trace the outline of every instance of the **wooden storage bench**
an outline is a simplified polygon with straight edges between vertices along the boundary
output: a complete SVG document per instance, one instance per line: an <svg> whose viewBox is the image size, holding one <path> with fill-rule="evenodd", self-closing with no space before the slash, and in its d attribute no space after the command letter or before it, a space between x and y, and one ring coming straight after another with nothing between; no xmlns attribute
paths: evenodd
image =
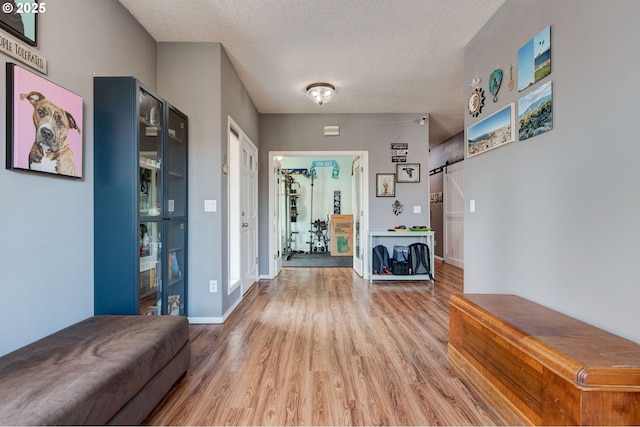
<svg viewBox="0 0 640 427"><path fill-rule="evenodd" d="M535 425L640 425L640 345L517 296L485 294L454 294L450 304L450 339L448 347L450 359L467 373L470 379L488 398L503 402L523 421Z"/></svg>

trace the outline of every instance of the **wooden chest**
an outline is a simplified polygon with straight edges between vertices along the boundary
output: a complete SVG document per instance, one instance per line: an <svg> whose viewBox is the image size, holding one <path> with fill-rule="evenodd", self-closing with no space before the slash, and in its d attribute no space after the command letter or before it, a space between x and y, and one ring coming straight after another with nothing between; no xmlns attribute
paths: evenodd
<svg viewBox="0 0 640 427"><path fill-rule="evenodd" d="M535 425L640 425L640 345L517 296L486 294L457 294L452 296L450 307L450 339L448 348L450 359L465 371L471 379L488 398L502 401L526 422Z"/></svg>

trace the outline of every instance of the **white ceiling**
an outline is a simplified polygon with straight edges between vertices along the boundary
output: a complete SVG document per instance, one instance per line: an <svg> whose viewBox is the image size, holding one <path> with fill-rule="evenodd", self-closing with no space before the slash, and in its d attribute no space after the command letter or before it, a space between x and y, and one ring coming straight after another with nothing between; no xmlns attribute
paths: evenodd
<svg viewBox="0 0 640 427"><path fill-rule="evenodd" d="M154 0L119 0L157 42L221 42L254 103L260 113L426 113L430 115L430 145L441 142L463 130L467 82L463 82L463 51L466 44L506 0ZM318 106L305 96L305 86L315 82L329 82L337 87L333 102Z"/></svg>

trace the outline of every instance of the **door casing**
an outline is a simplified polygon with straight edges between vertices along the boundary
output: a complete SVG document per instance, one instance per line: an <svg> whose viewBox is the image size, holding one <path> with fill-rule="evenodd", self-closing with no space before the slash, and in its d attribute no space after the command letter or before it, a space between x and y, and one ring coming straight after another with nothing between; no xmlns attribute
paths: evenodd
<svg viewBox="0 0 640 427"><path fill-rule="evenodd" d="M228 117L228 231L229 274L228 281L228 294L232 293L240 286L242 295L258 277L258 237L257 226L258 222L257 193L258 184L257 179L258 149L231 117ZM253 184L247 181L250 177L246 173L247 160L245 154L250 152L253 157L252 163L254 167L254 180ZM248 229L254 233L244 233ZM249 223L249 227L242 226ZM246 210L251 208L252 212Z"/></svg>
<svg viewBox="0 0 640 427"><path fill-rule="evenodd" d="M271 151L268 153L269 163L269 170L273 171L277 164L278 158L289 157L330 156L339 156L360 157L362 161L362 166L365 172L362 177L363 200L362 207L363 212L361 224L360 235L361 240L360 246L363 256L363 265L367 265L369 252L367 248L368 242L366 237L369 229L368 202L369 187L368 166L369 158L368 151ZM276 227L269 227L269 238L268 249L269 269L265 278L274 278L279 272L277 253L275 249L276 247L276 239L280 239L280 235L276 233ZM268 208L270 213L277 211L276 182L274 179L269 179L269 204Z"/></svg>

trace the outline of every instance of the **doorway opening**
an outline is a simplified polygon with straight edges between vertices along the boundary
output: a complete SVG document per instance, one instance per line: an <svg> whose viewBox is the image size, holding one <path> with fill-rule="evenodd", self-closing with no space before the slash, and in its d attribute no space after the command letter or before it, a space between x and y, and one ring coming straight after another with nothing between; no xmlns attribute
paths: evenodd
<svg viewBox="0 0 640 427"><path fill-rule="evenodd" d="M270 211L273 215L269 236L270 242L270 277L276 277L282 267L353 267L361 276L364 250L362 230L366 230L365 222L366 190L367 181L363 166L368 160L367 152L269 152L270 170L274 172L270 180Z"/></svg>

